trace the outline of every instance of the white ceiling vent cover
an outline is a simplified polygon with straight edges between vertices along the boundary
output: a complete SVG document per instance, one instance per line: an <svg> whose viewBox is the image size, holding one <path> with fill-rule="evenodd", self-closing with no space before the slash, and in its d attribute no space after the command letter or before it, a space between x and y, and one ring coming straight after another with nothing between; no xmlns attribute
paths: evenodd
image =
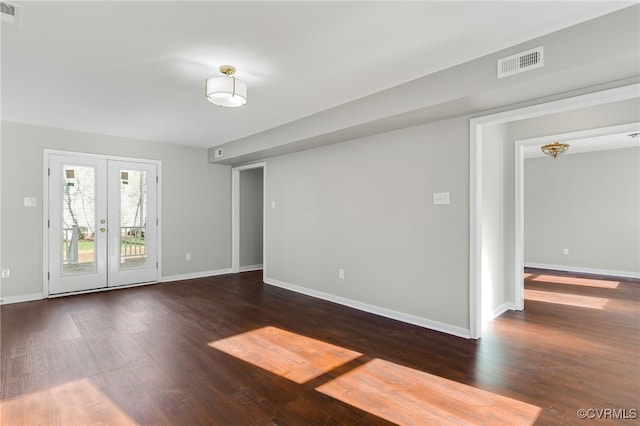
<svg viewBox="0 0 640 426"><path fill-rule="evenodd" d="M519 73L542 67L544 64L543 46L540 46L533 49L500 59L497 62L497 77L498 79Z"/></svg>
<svg viewBox="0 0 640 426"><path fill-rule="evenodd" d="M1 21L2 22L10 24L16 23L20 23L20 6L7 2L2 1L0 4L0 13L2 18Z"/></svg>

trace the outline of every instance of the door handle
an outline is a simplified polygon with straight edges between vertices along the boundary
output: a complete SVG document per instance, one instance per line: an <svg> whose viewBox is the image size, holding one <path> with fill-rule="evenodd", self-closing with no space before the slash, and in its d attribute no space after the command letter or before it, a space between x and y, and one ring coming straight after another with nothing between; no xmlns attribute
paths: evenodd
<svg viewBox="0 0 640 426"><path fill-rule="evenodd" d="M105 219L101 219L100 222L101 224L105 224L106 222L106 220Z"/></svg>
<svg viewBox="0 0 640 426"><path fill-rule="evenodd" d="M105 228L100 228L100 232L105 232Z"/></svg>

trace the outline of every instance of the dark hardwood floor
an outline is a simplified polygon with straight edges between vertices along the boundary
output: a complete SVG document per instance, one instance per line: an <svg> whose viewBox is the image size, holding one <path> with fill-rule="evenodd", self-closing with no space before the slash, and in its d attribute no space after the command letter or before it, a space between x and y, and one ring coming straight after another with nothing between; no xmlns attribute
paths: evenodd
<svg viewBox="0 0 640 426"><path fill-rule="evenodd" d="M596 422L638 424L637 414L640 404L640 281L530 270L527 274L525 311L506 313L490 324L480 341L463 339L372 315L262 284L260 271L2 306L1 311L0 425L82 425L87 424L206 425L445 424L576 424ZM577 412L583 408L589 420L581 420Z"/></svg>

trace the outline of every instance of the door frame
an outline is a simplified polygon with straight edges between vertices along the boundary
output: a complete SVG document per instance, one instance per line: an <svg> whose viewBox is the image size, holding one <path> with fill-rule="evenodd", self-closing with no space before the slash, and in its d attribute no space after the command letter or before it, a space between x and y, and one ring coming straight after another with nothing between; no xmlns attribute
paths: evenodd
<svg viewBox="0 0 640 426"><path fill-rule="evenodd" d="M240 273L240 180L240 172L246 170L263 168L263 211L262 215L263 223L263 277L266 276L267 261L266 250L266 194L267 162L260 162L258 163L235 167L231 168L232 174L232 201L231 205L232 221L232 226L231 233L232 239L231 243L232 273Z"/></svg>
<svg viewBox="0 0 640 426"><path fill-rule="evenodd" d="M43 181L42 214L43 221L42 226L43 243L42 246L42 272L43 294L45 298L52 298L61 297L74 294L80 294L147 285L159 282L162 275L162 258L161 254L162 240L161 214L162 210L161 188L162 182L161 174L162 170L161 165L161 161L141 158L108 155L51 149L43 149ZM51 295L49 287L49 228L48 224L49 218L49 198L50 194L49 181L49 155L54 155L75 156L85 158L93 158L106 160L136 162L138 163L155 164L158 178L156 189L157 193L156 201L157 203L157 217L158 221L157 232L157 280L152 282L139 283L120 286L99 288L98 289L84 290L76 292Z"/></svg>
<svg viewBox="0 0 640 426"><path fill-rule="evenodd" d="M482 139L484 127L499 124L503 124L524 119L537 117L625 100L640 97L640 82L623 86L565 98L470 119L470 202L469 229L470 233L469 260L469 328L470 338L477 339L482 336L482 293L485 286L482 277L482 258L483 254L482 227ZM523 229L516 229L514 237L515 253L513 258L515 273L512 284L517 298L519 292L518 285L523 279L523 271L516 268L524 263L523 246L518 246L523 240L515 241L518 232L522 237ZM522 226L522 221L516 217L516 226ZM517 309L516 302L508 309ZM506 160L516 162L516 158ZM516 201L514 197L514 210Z"/></svg>

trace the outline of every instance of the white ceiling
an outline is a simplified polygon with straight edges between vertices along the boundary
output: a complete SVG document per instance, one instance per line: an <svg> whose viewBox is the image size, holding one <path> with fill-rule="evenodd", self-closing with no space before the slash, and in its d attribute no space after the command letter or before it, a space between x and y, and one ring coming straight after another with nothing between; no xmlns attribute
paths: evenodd
<svg viewBox="0 0 640 426"><path fill-rule="evenodd" d="M483 1L413 2L244 2L169 2L18 2L22 23L2 26L1 119L103 134L204 147L214 146L272 128L572 25L631 5L637 2L583 1L487 2ZM249 101L247 107L228 109L214 106L204 99L204 83L223 64L235 65L238 77L249 85Z"/></svg>

